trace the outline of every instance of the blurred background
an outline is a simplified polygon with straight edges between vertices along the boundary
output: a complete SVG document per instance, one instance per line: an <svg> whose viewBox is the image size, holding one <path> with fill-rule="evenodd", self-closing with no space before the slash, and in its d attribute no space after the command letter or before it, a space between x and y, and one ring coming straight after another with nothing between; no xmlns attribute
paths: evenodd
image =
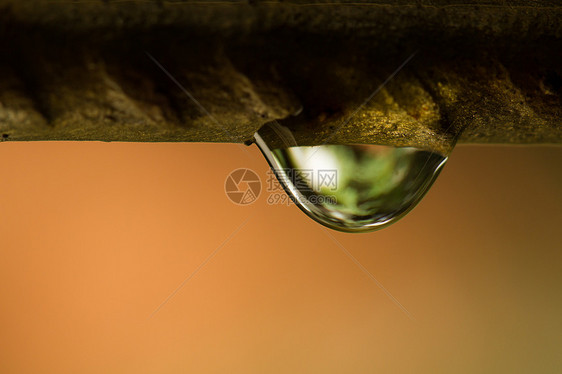
<svg viewBox="0 0 562 374"><path fill-rule="evenodd" d="M2 177L0 191L0 373L374 373L558 373L562 371L562 147L505 147L459 146L426 198L404 219L382 231L356 235L331 232L332 237L293 206L267 205L265 190L255 203L241 207L230 202L224 192L225 179L234 168L251 168L266 182L268 166L256 147L215 144L17 143L1 143ZM404 306L411 318L346 255L336 240L351 254Z"/></svg>

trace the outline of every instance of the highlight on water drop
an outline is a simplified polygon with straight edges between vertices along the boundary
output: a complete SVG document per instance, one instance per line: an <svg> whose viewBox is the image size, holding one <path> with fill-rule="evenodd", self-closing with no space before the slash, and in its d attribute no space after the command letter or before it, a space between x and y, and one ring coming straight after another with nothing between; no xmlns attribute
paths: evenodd
<svg viewBox="0 0 562 374"><path fill-rule="evenodd" d="M255 135L255 140L287 194L303 212L319 223L332 229L347 232L368 232L383 228L397 221L409 212L423 197L435 180L447 160L447 156L416 148L379 145L338 145L298 146L289 129L278 124L271 124L268 133L269 137L262 136L263 127ZM264 139L271 138L271 133L275 134L272 143L278 145L272 148Z"/></svg>

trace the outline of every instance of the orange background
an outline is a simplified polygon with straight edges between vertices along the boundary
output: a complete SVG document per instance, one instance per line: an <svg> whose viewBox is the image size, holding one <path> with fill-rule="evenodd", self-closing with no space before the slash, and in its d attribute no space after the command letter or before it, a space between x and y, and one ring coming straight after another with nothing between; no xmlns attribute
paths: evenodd
<svg viewBox="0 0 562 374"><path fill-rule="evenodd" d="M0 187L0 373L371 373L553 373L562 371L562 197L562 148L536 147L459 147L429 194L413 212L398 223L377 233L354 235L331 232L415 318L410 319L341 249L322 229L294 207L267 205L265 190L256 203L245 207L233 205L224 194L224 181L232 169L248 166L265 179L267 166L254 145L243 152L236 145L212 144L7 143L0 145L2 180ZM152 313L247 219L247 223L151 317Z"/></svg>

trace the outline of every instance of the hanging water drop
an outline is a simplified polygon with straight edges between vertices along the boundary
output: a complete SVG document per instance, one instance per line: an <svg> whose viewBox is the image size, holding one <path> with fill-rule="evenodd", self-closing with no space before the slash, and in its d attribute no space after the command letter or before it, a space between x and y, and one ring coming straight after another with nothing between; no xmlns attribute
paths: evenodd
<svg viewBox="0 0 562 374"><path fill-rule="evenodd" d="M261 130L255 134L256 142L287 193L300 209L313 219L323 225L336 230L347 232L367 232L382 228L398 220L411 210L422 198L435 180L447 160L446 156L417 148L374 145L338 145L298 146L287 127L276 125L271 126L275 134L275 144L285 144L285 146L274 148L269 146L260 134Z"/></svg>

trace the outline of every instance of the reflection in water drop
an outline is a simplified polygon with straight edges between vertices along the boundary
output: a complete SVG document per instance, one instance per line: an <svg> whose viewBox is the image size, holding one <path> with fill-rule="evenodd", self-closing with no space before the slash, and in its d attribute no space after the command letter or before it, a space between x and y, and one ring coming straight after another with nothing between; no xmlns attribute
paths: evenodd
<svg viewBox="0 0 562 374"><path fill-rule="evenodd" d="M258 132L255 134L256 142L271 166L280 182L293 201L311 218L332 229L348 232L367 232L382 228L401 218L419 202L436 178L446 161L447 157L427 151L414 148L373 145L332 145L310 146L289 146L282 148L270 149ZM282 139L284 144L295 144L286 140ZM282 137L283 133L276 131L277 135Z"/></svg>

